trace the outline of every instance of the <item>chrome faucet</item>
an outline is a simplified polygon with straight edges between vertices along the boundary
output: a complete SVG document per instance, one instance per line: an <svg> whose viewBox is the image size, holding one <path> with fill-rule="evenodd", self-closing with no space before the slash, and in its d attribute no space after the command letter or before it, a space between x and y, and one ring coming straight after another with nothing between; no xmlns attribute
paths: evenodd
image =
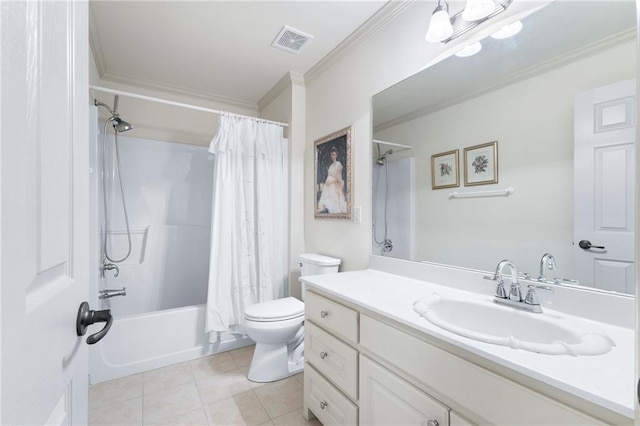
<svg viewBox="0 0 640 426"><path fill-rule="evenodd" d="M508 266L511 271L511 284L508 299L514 301L518 302L522 301L522 295L520 285L518 279L518 272L516 266L512 261L506 259L499 262L495 269L494 280L498 281L498 286L496 290L496 297L507 299L507 298L502 279L502 272L504 268Z"/></svg>
<svg viewBox="0 0 640 426"><path fill-rule="evenodd" d="M126 296L126 287L121 288L123 289L111 289L99 290L98 295L99 299L106 299L117 296Z"/></svg>
<svg viewBox="0 0 640 426"><path fill-rule="evenodd" d="M536 293L536 289L541 289L547 291L553 292L553 288L546 286L528 285L527 295L523 298L518 276L519 274L515 265L512 261L506 259L499 262L494 273L493 277L484 277L488 279L492 279L497 282L497 285L493 301L496 303L536 313L542 313L542 309ZM511 284L508 296L504 286L504 281L502 277L504 267L509 267L511 271ZM531 278L525 275L526 280Z"/></svg>
<svg viewBox="0 0 640 426"><path fill-rule="evenodd" d="M101 278L105 278L105 271L108 270L115 270L114 277L118 277L119 275L119 268L116 264L108 262L107 261L106 257L104 257L102 261L102 264L100 268L100 272Z"/></svg>
<svg viewBox="0 0 640 426"><path fill-rule="evenodd" d="M537 279L540 282L546 282L545 273L545 264L549 270L556 270L557 266L554 256L549 253L545 253L540 260L540 264L539 275Z"/></svg>

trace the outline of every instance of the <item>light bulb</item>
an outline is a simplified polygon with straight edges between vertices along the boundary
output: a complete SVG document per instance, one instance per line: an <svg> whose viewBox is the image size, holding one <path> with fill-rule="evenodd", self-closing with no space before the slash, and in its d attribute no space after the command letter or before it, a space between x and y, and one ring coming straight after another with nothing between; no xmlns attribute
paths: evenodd
<svg viewBox="0 0 640 426"><path fill-rule="evenodd" d="M490 35L495 39L503 39L511 37L515 35L520 32L523 27L522 21L518 20L505 26L499 30Z"/></svg>
<svg viewBox="0 0 640 426"><path fill-rule="evenodd" d="M468 57L477 54L482 48L482 46L480 42L476 42L467 46L455 53L456 56L461 57Z"/></svg>
<svg viewBox="0 0 640 426"><path fill-rule="evenodd" d="M468 0L465 8L462 15L463 19L470 22L479 20L484 18L491 14L495 10L496 6L493 0Z"/></svg>
<svg viewBox="0 0 640 426"><path fill-rule="evenodd" d="M444 7L439 6L435 9L431 18L428 30L425 37L426 41L433 42L440 42L450 37L453 33L453 29L448 12Z"/></svg>

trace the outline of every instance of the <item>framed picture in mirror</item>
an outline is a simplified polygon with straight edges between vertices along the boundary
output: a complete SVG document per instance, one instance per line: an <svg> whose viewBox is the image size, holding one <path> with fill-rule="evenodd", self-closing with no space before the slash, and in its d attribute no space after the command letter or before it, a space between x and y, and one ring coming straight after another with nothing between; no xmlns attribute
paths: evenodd
<svg viewBox="0 0 640 426"><path fill-rule="evenodd" d="M464 185L468 186L490 184L498 183L498 162L497 141L487 143L464 148Z"/></svg>
<svg viewBox="0 0 640 426"><path fill-rule="evenodd" d="M459 150L454 150L432 155L431 158L431 167L432 189L439 189L455 187L459 187Z"/></svg>
<svg viewBox="0 0 640 426"><path fill-rule="evenodd" d="M351 179L351 143L352 127L350 126L319 139L314 142L315 151L314 212L315 219L329 219L352 220Z"/></svg>

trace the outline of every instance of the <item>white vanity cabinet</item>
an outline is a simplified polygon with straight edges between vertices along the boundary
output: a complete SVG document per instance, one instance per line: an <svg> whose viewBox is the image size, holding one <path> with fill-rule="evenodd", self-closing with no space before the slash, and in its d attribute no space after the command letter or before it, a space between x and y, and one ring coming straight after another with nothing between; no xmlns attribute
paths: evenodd
<svg viewBox="0 0 640 426"><path fill-rule="evenodd" d="M491 361L468 356L463 351L421 331L400 323L384 315L313 286L307 286L305 334L305 359L304 414L306 418L316 415L324 425L385 425L468 426L476 424L527 425L570 425L633 424L619 417L600 417L601 409L563 395L554 388L543 388L526 377L513 376L508 370L493 367Z"/></svg>
<svg viewBox="0 0 640 426"><path fill-rule="evenodd" d="M360 355L360 414L361 424L385 426L392 425L408 425L445 426L449 424L449 409L417 388L365 356Z"/></svg>
<svg viewBox="0 0 640 426"><path fill-rule="evenodd" d="M464 410L466 415L481 424L525 425L596 425L604 423L553 399L444 350L400 329L384 320L377 319L364 313L360 315L360 344L361 356L369 354L403 375L415 385L456 409ZM458 424L470 423L452 411L450 419ZM361 400L360 406L364 406L365 402Z"/></svg>
<svg viewBox="0 0 640 426"><path fill-rule="evenodd" d="M309 410L325 425L358 425L358 352L355 348L358 342L358 312L337 302L307 290L305 301L305 358L304 381L304 418L310 417Z"/></svg>

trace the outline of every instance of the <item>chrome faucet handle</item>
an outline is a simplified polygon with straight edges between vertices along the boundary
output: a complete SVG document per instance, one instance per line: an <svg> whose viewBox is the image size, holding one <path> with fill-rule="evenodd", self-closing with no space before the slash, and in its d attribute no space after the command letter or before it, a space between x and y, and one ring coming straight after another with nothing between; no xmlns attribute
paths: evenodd
<svg viewBox="0 0 640 426"><path fill-rule="evenodd" d="M538 289L552 293L555 292L553 288L549 286L540 286L532 284L528 285L528 289L527 293L525 297L524 303L531 305L539 305L540 303L537 294L536 290Z"/></svg>
<svg viewBox="0 0 640 426"><path fill-rule="evenodd" d="M495 297L497 297L503 299L507 299L508 297L505 289L503 280L501 278L498 282L495 293Z"/></svg>
<svg viewBox="0 0 640 426"><path fill-rule="evenodd" d="M536 291L536 287L533 285L528 285L528 289L527 294L526 294L524 303L531 305L538 305L540 304Z"/></svg>
<svg viewBox="0 0 640 426"><path fill-rule="evenodd" d="M103 261L104 262L101 268L101 274L103 278L104 276L104 271L109 270L115 270L114 277L118 277L119 275L119 268L116 264Z"/></svg>
<svg viewBox="0 0 640 426"><path fill-rule="evenodd" d="M522 295L521 288L518 282L517 281L514 283L512 282L510 289L509 299L513 301L520 302L523 300Z"/></svg>

